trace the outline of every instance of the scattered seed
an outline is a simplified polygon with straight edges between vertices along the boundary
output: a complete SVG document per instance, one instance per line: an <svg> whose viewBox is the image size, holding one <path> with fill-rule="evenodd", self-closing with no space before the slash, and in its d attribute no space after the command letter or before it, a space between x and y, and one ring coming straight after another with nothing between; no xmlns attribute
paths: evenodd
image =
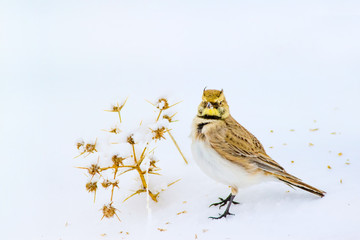
<svg viewBox="0 0 360 240"><path fill-rule="evenodd" d="M159 230L161 232L167 231L167 229L157 228L157 230Z"/></svg>
<svg viewBox="0 0 360 240"><path fill-rule="evenodd" d="M315 145L313 143L309 143L309 147L311 147Z"/></svg>
<svg viewBox="0 0 360 240"><path fill-rule="evenodd" d="M309 129L309 131L313 131L312 132L320 130L318 129L320 128L316 128L312 129Z"/></svg>
<svg viewBox="0 0 360 240"><path fill-rule="evenodd" d="M185 210L176 214L179 215L187 213L187 211Z"/></svg>
<svg viewBox="0 0 360 240"><path fill-rule="evenodd" d="M332 169L330 165L327 166L328 169Z"/></svg>
<svg viewBox="0 0 360 240"><path fill-rule="evenodd" d="M338 156L342 156L344 154L340 152L339 154L338 152Z"/></svg>

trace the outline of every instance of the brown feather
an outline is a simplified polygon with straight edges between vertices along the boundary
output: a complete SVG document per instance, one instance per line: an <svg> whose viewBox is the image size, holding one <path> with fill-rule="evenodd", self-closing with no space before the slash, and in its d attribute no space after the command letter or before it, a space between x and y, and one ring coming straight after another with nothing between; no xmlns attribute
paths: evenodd
<svg viewBox="0 0 360 240"><path fill-rule="evenodd" d="M198 140L208 141L210 145L215 151L226 159L235 163L243 167L250 172L255 174L261 172L266 175L271 175L288 184L305 190L322 197L324 196L325 192L315 188L303 182L298 178L286 172L282 166L281 166L269 156L265 152L264 148L258 139L240 124L230 115L229 117L223 120L208 120L205 122L201 119L198 120L198 126L201 126L201 131L198 131Z"/></svg>

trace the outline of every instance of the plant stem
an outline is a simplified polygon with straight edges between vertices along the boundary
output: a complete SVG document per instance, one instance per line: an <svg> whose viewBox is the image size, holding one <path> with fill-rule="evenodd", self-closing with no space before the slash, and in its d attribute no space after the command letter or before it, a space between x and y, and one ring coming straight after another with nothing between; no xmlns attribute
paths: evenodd
<svg viewBox="0 0 360 240"><path fill-rule="evenodd" d="M144 189L148 189L148 187L148 186L143 173L141 170L140 165L140 163L138 163L135 152L135 148L133 143L132 145L134 161L135 161L135 168L137 171L139 175ZM148 190L149 194L153 201L157 202L157 194L155 195L149 190ZM146 148L145 148L143 152L144 153Z"/></svg>
<svg viewBox="0 0 360 240"><path fill-rule="evenodd" d="M120 112L119 110L118 112L120 123L122 122Z"/></svg>
<svg viewBox="0 0 360 240"><path fill-rule="evenodd" d="M159 114L156 120L157 123L163 110L160 110Z"/></svg>
<svg viewBox="0 0 360 240"><path fill-rule="evenodd" d="M169 130L168 133L175 145L181 155L184 160L187 165L188 163L188 162L182 152L176 141L170 132Z"/></svg>

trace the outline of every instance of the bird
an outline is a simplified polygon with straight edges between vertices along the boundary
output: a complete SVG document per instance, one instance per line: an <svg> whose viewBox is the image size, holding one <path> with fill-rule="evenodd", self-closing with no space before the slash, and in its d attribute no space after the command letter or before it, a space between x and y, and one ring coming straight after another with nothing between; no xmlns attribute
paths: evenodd
<svg viewBox="0 0 360 240"><path fill-rule="evenodd" d="M267 154L259 140L232 117L230 113L229 106L225 98L223 90L205 89L202 95L202 100L198 107L197 114L192 123L191 134L192 141L191 146L192 153L195 161L202 171L211 178L230 187L231 191L226 199L220 198L220 202L214 203L209 206L218 206L221 208L227 204L225 211L217 217L209 217L215 219L220 219L234 214L230 213L230 205L239 203L234 200L239 188L243 188L263 182L273 180L282 182L292 187L296 187L307 191L320 197L324 197L326 192L318 189L305 183L300 179L286 172L284 168Z"/></svg>

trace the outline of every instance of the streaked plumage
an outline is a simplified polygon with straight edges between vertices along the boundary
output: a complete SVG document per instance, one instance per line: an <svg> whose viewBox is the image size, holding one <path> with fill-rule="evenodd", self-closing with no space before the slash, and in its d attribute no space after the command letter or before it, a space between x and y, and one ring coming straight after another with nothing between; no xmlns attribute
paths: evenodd
<svg viewBox="0 0 360 240"><path fill-rule="evenodd" d="M231 187L232 193L226 200L229 201L227 210L220 218L230 214L228 211L232 201L230 198L235 196L239 188L248 186L268 180L279 180L288 184L306 190L323 198L325 192L304 183L299 179L286 172L277 162L267 155L262 145L254 135L253 135L237 122L230 114L228 105L224 96L223 91L213 90L204 90L202 100L199 106L197 115L193 121L192 132L192 150L195 160L199 166L207 175L215 180ZM224 205L222 201L220 204Z"/></svg>

